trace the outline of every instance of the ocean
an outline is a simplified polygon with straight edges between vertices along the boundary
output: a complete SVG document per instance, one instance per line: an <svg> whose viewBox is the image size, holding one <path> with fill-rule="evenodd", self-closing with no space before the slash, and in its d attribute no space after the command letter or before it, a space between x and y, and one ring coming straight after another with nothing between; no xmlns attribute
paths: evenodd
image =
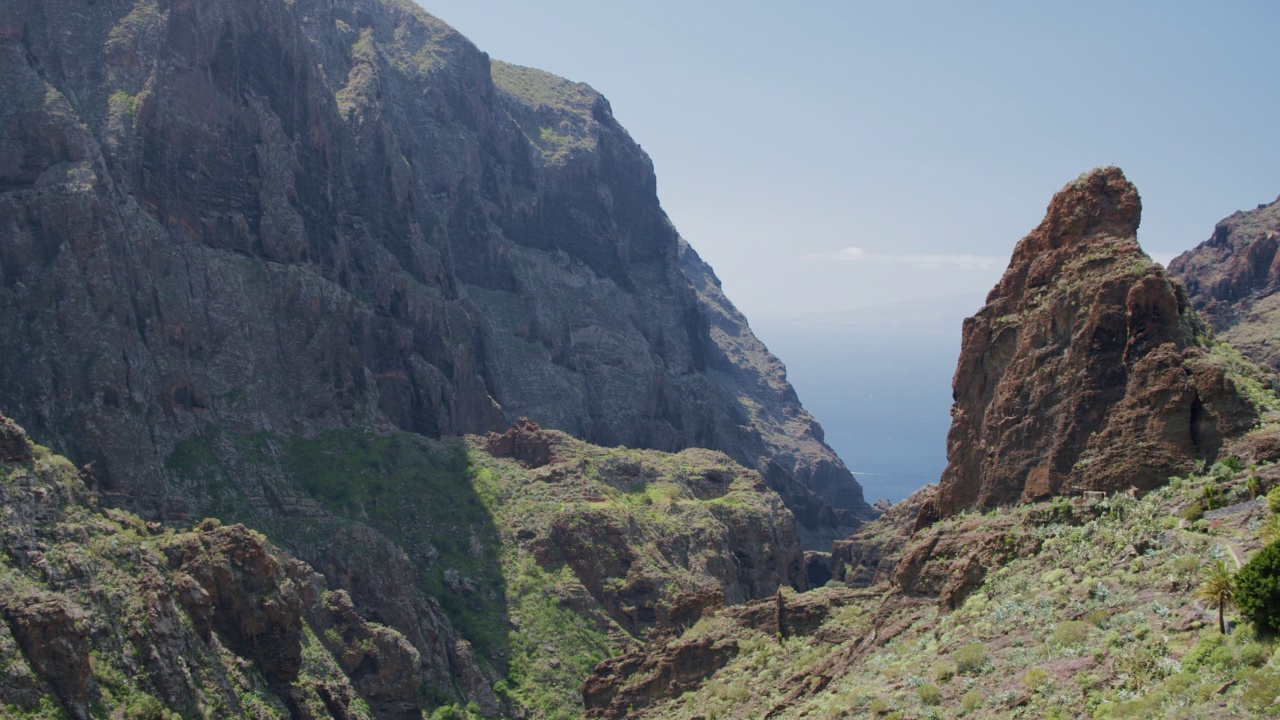
<svg viewBox="0 0 1280 720"><path fill-rule="evenodd" d="M968 295L752 324L756 333L786 366L789 378L804 405L824 428L826 440L862 484L868 503L882 498L896 503L921 487L937 481L946 464L945 438L950 424L951 380L959 353L962 320L981 306L982 296Z"/></svg>

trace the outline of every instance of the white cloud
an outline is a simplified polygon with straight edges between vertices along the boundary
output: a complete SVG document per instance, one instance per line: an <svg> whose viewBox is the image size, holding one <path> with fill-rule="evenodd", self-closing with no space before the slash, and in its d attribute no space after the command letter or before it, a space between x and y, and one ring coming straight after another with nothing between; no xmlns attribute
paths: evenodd
<svg viewBox="0 0 1280 720"><path fill-rule="evenodd" d="M966 254L880 254L868 253L860 247L848 247L838 252L806 255L810 259L832 259L847 262L868 262L909 265L926 269L992 270L1001 268L1006 262L1004 258Z"/></svg>

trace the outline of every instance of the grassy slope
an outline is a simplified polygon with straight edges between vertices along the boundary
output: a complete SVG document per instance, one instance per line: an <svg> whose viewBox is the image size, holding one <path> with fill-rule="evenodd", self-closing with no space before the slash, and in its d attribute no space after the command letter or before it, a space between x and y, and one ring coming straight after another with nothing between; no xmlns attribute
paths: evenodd
<svg viewBox="0 0 1280 720"><path fill-rule="evenodd" d="M434 441L403 432L382 436L351 430L309 439L271 436L227 437L214 433L185 441L169 459L168 469L205 494L208 514L257 527L283 546L325 541L326 525L307 519L276 517L247 501L244 490L228 478L270 476L276 484L293 488L345 521L363 523L392 539L419 566L419 591L437 600L457 629L502 676L497 692L535 718L572 718L581 715L580 684L597 662L635 644L637 639L610 616L570 567L560 562L540 566L533 554L537 541L547 537L553 524L586 529L612 524L625 529L625 545L635 557L626 576L604 577L605 587L621 589L637 576L654 579L664 603L683 591L718 585L695 558L673 556L668 546L671 538L717 538L727 522L767 525L784 512L776 496L764 491L757 477L714 451L691 450L676 454L591 446L552 431L559 472L548 478L547 469L527 470L511 460L494 459L480 449L481 439ZM725 472L733 479L723 496L700 501L689 485L707 471Z"/></svg>
<svg viewBox="0 0 1280 720"><path fill-rule="evenodd" d="M1221 717L1280 711L1270 703L1280 691L1280 668L1273 661L1275 638L1257 638L1245 623L1225 639L1218 637L1215 612L1191 600L1191 592L1204 565L1236 554L1243 560L1258 546L1254 531L1263 510L1254 503L1248 511L1179 528L1181 508L1201 498L1205 484L1214 483L1228 501L1244 501L1244 474L1227 482L1202 477L1180 480L1138 501L1120 495L1104 503L1102 516L1074 525L1068 508L1063 521L1034 525L1029 530L1044 539L1041 552L1001 567L953 613L940 612L936 604L889 596L846 608L817 635L846 640L832 644L809 638L782 643L762 635L745 639L745 652L703 687L655 709L647 718L725 718L762 716L780 704L795 687L832 670L833 660L853 656L821 692L807 693L776 717L892 717L923 718L978 717ZM906 629L881 646L859 656L857 649L875 629L904 624ZM1044 503L1013 509L1020 523L1053 507ZM715 619L697 625L691 632L715 632ZM970 515L945 522L962 523L974 520Z"/></svg>

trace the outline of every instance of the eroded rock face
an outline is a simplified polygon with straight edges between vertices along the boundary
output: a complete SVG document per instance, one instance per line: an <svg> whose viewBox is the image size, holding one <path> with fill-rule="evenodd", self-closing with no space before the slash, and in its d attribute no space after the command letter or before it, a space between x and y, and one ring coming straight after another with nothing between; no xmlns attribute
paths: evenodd
<svg viewBox="0 0 1280 720"><path fill-rule="evenodd" d="M922 518L950 516L964 509L992 507L1088 490L1148 489L1190 469L1196 456L1212 461L1226 439L1255 424L1257 411L1239 393L1232 378L1196 340L1206 332L1181 285L1145 255L1135 240L1142 206L1137 192L1117 167L1088 172L1055 195L1041 224L1018 244L1002 280L989 294L986 305L964 324L961 355L953 383L953 421L948 437L948 460L935 501L921 511Z"/></svg>
<svg viewBox="0 0 1280 720"><path fill-rule="evenodd" d="M0 415L0 463L18 463L30 461L32 455L32 449L24 430L10 419Z"/></svg>
<svg viewBox="0 0 1280 720"><path fill-rule="evenodd" d="M68 598L58 593L31 593L11 595L6 593L0 600L9 627L32 669L49 684L69 714L78 720L89 718L89 686L90 672L89 614Z"/></svg>
<svg viewBox="0 0 1280 720"><path fill-rule="evenodd" d="M287 684L295 680L301 665L303 624L302 611L304 600L295 584L286 582L287 575L262 538L241 525L222 527L207 520L198 531L166 546L165 551L172 565L196 582L200 589L187 586L181 596L201 631L206 620L238 653L253 659L269 682Z"/></svg>
<svg viewBox="0 0 1280 720"><path fill-rule="evenodd" d="M1251 211L1237 212L1218 223L1212 236L1195 248L1180 255L1169 264L1169 271L1186 285L1193 305L1209 320L1218 336L1228 341L1255 360L1280 370L1280 219L1280 202L1272 202Z"/></svg>
<svg viewBox="0 0 1280 720"><path fill-rule="evenodd" d="M177 717L261 716L263 702L299 718L366 718L365 702L382 718L421 717L419 654L401 632L369 622L341 591L331 592L324 578L243 526L204 521L192 532L176 532L117 509L102 509L74 464L40 450L29 462L5 466L5 481L0 484L0 571L6 579L0 591L0 706L21 714L47 712L50 703L74 718L90 718L93 708L140 708L154 716L162 709ZM304 629L309 618L321 640L308 639ZM16 438L27 442L20 428L13 426Z"/></svg>
<svg viewBox="0 0 1280 720"><path fill-rule="evenodd" d="M678 634L662 634L640 648L601 662L584 682L582 688L586 717L613 720L634 717L652 705L694 689L734 659L739 653L738 637L747 637L746 631L762 632L772 638L806 638L815 634L827 619L851 601L855 594L847 590L833 590L819 596L813 593L784 594L723 609L707 608L722 623L707 633L689 637ZM823 638L823 643L847 639Z"/></svg>
<svg viewBox="0 0 1280 720"><path fill-rule="evenodd" d="M600 444L659 449L715 448L760 471L795 508L815 547L870 513L859 488L799 403L783 371L720 292L715 276L680 239L658 203L653 165L593 89L536 71L495 62L447 26L407 3L378 0L219 0L203 3L17 0L0 9L0 325L0 390L17 418L81 463L92 462L110 497L155 518L170 520L201 512L199 495L179 491L163 462L181 440L214 426L238 435L260 432L307 435L345 427L397 428L434 436L498 430L522 416Z"/></svg>

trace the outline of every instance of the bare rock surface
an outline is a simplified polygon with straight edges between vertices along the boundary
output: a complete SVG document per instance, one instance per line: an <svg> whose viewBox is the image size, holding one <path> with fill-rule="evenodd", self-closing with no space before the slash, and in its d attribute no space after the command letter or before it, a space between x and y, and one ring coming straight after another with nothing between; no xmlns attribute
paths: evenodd
<svg viewBox="0 0 1280 720"><path fill-rule="evenodd" d="M1195 248L1181 254L1170 263L1169 271L1186 285L1192 303L1210 322L1218 336L1230 342L1256 361L1280 370L1280 282L1280 202L1272 202L1248 211L1237 212L1219 222L1210 238Z"/></svg>
<svg viewBox="0 0 1280 720"><path fill-rule="evenodd" d="M388 0L217 0L213 2L18 0L0 10L0 337L0 391L16 418L81 464L91 462L111 499L154 518L175 521L202 513L201 497L178 486L164 462L183 440L217 427L238 435L260 432L306 435L342 428L401 429L433 437L500 430L520 416L599 444L661 449L712 447L758 470L795 510L813 550L872 515L859 487L798 401L782 368L720 291L717 278L678 235L658 204L653 164L613 117L608 101L586 85L491 60L457 32L411 3Z"/></svg>
<svg viewBox="0 0 1280 720"><path fill-rule="evenodd" d="M1135 238L1142 208L1137 191L1116 167L1086 173L1055 195L1041 224L1018 243L1004 276L977 314L965 321L961 354L953 385L953 421L948 437L948 465L943 474L935 504L921 512L946 517L966 509L980 509L1086 491L1148 490L1192 468L1196 456L1212 462L1227 440L1256 425L1259 411L1246 399L1230 367L1205 344L1207 329L1194 311L1183 287L1143 253Z"/></svg>

